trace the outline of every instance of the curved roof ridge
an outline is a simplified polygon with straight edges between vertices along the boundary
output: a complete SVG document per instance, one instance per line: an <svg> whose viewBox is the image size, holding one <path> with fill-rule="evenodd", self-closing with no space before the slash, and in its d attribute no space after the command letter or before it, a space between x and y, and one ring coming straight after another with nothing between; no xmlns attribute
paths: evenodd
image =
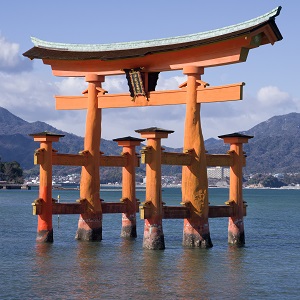
<svg viewBox="0 0 300 300"><path fill-rule="evenodd" d="M261 24L269 20L274 18L280 14L281 6L278 6L269 12L265 14L260 16L241 23L203 32L174 37L146 40L126 42L115 43L107 44L75 44L59 43L44 41L34 37L30 37L35 47L51 49L56 50L69 51L80 52L82 51L87 52L125 50L153 47L169 45L197 41L219 36L229 33L237 32L241 30Z"/></svg>

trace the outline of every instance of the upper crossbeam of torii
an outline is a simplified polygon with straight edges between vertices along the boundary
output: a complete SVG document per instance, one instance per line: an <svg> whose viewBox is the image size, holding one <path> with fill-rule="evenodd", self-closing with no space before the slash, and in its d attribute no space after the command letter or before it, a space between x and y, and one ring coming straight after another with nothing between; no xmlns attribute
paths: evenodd
<svg viewBox="0 0 300 300"><path fill-rule="evenodd" d="M219 29L188 35L161 39L109 44L69 44L48 42L33 38L34 47L22 54L31 59L42 59L44 63L50 65L55 76L83 77L89 74L106 75L124 74L125 70L140 69L144 78L142 78L145 97L139 97L132 101L132 97L128 97L128 94L118 94L118 98L104 92L98 94L98 108L129 107L160 105L185 104L185 90L160 92L155 90L156 81L150 80L151 75L164 71L184 69L189 66L202 68L218 66L246 61L249 50L269 43L273 44L283 38L275 22L275 18L279 15L281 7L277 7L268 13L248 21ZM197 103L204 102L238 100L242 99L242 89L243 83L236 84L219 87L207 87L200 84L197 90ZM56 109L87 109L87 95L78 97L56 97Z"/></svg>

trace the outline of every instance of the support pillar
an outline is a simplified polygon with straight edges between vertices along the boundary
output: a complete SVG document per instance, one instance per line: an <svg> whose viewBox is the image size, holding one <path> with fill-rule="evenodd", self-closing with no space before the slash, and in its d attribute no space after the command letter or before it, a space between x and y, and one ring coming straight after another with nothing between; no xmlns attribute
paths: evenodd
<svg viewBox="0 0 300 300"><path fill-rule="evenodd" d="M147 145L146 149L147 153L146 158L146 197L144 205L149 209L149 217L145 218L143 244L143 248L147 249L160 250L165 249L165 246L162 222L163 213L161 189L161 138L167 138L169 134L175 132L154 127L144 129L136 130L136 132L140 133L142 137L147 139Z"/></svg>
<svg viewBox="0 0 300 300"><path fill-rule="evenodd" d="M204 72L203 68L188 66L183 69L183 73L187 75L186 92L187 96L186 101L186 113L184 135L184 151L188 151L192 156L192 163L188 166L183 166L182 173L182 203L190 208L191 218L184 219L183 238L183 245L190 247L208 248L213 246L211 240L208 219L209 206L208 199L208 184L206 158L204 143L201 126L200 115L200 105L197 101L197 87L202 84L202 88L206 88L200 80L200 75Z"/></svg>
<svg viewBox="0 0 300 300"><path fill-rule="evenodd" d="M219 138L223 138L224 142L230 144L230 151L233 155L233 164L230 168L230 179L229 198L229 202L233 203L234 210L233 208L234 215L231 217L229 217L228 230L228 243L239 246L243 246L245 244L244 221L243 223L244 209L244 204L242 191L243 189L243 174L242 170L244 162L243 144L248 142L249 139L253 138L253 136L244 135L239 133L235 133L231 134L219 136Z"/></svg>
<svg viewBox="0 0 300 300"><path fill-rule="evenodd" d="M82 167L80 187L80 199L86 199L88 203L88 211L80 215L79 219L77 232L75 238L79 240L94 241L102 241L102 211L100 199L100 174L99 170L100 160L101 123L101 109L98 108L98 92L104 92L101 88L101 84L104 80L105 77L94 74L89 74L85 76L88 83L88 88L84 93L88 93L88 100L86 122L86 127L84 143L84 149L87 153L88 157L86 165Z"/></svg>
<svg viewBox="0 0 300 300"><path fill-rule="evenodd" d="M137 160L138 158L136 154L136 146L139 146L144 139L140 139L128 136L128 137L114 139L118 144L118 145L123 147L122 155L127 155L127 165L122 168L122 197L121 201L126 202L126 206L127 208L126 213L122 213L122 222L121 237L128 238L133 238L137 237L136 224L136 213L138 206L136 198L136 183L135 170L138 162Z"/></svg>
<svg viewBox="0 0 300 300"><path fill-rule="evenodd" d="M40 141L40 153L42 153L42 157L40 165L40 170L39 199L42 205L42 211L40 215L38 215L38 219L37 234L36 241L40 243L53 242L52 210L52 149L53 151L52 144L54 142L58 142L60 137L62 137L65 135L60 135L47 132L42 132L29 135L34 137L34 141Z"/></svg>

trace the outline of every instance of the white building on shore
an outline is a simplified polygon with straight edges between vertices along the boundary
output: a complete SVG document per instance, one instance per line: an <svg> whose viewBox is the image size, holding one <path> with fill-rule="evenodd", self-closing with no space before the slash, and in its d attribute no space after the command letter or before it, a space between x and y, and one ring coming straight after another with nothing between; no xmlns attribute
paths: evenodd
<svg viewBox="0 0 300 300"><path fill-rule="evenodd" d="M219 166L215 167L211 167L207 168L207 174L208 178L215 179L225 180L225 178L229 178L230 170L228 167L222 167Z"/></svg>

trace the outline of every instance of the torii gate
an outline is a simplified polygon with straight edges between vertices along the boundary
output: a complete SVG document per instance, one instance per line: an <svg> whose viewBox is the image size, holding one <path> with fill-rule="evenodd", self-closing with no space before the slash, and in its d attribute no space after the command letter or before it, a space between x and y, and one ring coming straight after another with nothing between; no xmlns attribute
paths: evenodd
<svg viewBox="0 0 300 300"><path fill-rule="evenodd" d="M190 156L190 163L182 166L182 203L189 207L190 215L184 219L183 242L185 246L208 248L212 246L208 221L209 214L208 201L207 161L201 127L200 116L200 103L241 100L244 82L222 86L210 87L201 78L206 68L242 62L246 61L249 50L269 43L273 44L283 38L275 22L275 18L279 15L281 7L278 7L268 13L246 22L211 31L172 38L146 41L96 45L52 43L33 38L34 47L22 54L31 59L42 59L45 64L50 65L54 76L85 77L88 87L83 96L56 96L56 109L87 109L84 151L86 161L82 168L80 188L80 197L87 200L89 209L80 215L76 238L87 240L102 240L102 207L99 199L100 181L99 168L101 157L99 153L101 134L101 109L108 108L186 104L186 114L184 132L184 152ZM182 70L188 80L180 85L179 90L155 91L158 73L172 70ZM100 86L105 80L105 76L126 74L130 88L130 94L109 94ZM243 209L230 218L229 235L229 243L244 244ZM155 229L161 226L157 220L149 217L147 225L155 233L144 244L145 248L164 249L163 232ZM225 141L235 144L232 151L236 151L238 161L242 161L241 144L248 141L251 136L223 136ZM166 137L171 132L158 130L141 130L142 137L150 138L152 147L160 147L156 140ZM51 241L52 227L41 222L38 226L38 236L40 241ZM242 200L240 181L236 192L231 193L233 199L240 207ZM226 165L229 157L218 157L220 164ZM240 175L240 168L232 168L232 173ZM45 198L42 192L42 201L53 201ZM36 140L46 141L48 137L44 139L39 136ZM73 164L80 158L73 157ZM155 196L160 197L158 189ZM156 241L151 244L151 239Z"/></svg>

